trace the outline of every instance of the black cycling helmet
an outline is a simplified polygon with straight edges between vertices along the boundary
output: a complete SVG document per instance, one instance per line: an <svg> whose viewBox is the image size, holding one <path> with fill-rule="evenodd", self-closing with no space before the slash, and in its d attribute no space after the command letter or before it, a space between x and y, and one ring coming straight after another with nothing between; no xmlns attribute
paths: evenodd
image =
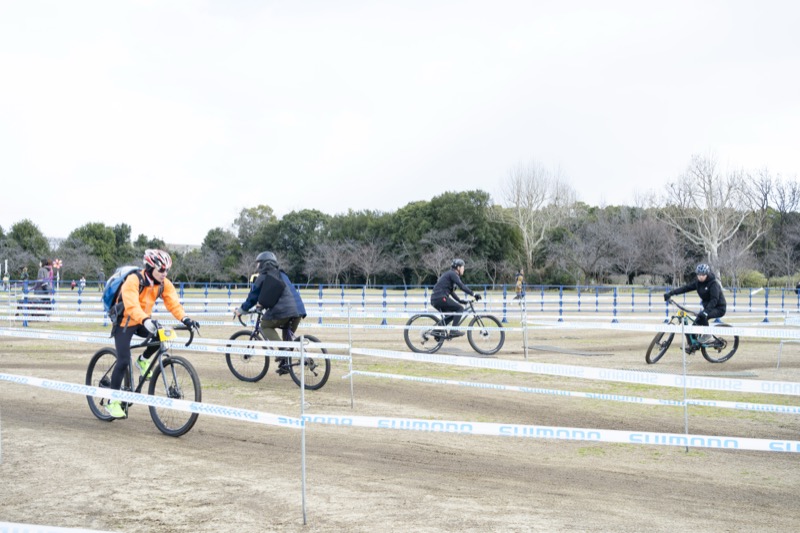
<svg viewBox="0 0 800 533"><path fill-rule="evenodd" d="M457 258L452 260L451 268L455 269L456 268L465 266L465 262L463 259Z"/></svg>
<svg viewBox="0 0 800 533"><path fill-rule="evenodd" d="M699 264L698 264L695 270L696 274L701 275L708 275L711 271L710 265L703 263Z"/></svg>
<svg viewBox="0 0 800 533"><path fill-rule="evenodd" d="M274 253L268 251L264 251L259 254L256 258L256 263L260 269L263 265L270 265L276 268L278 267L278 262L277 258Z"/></svg>

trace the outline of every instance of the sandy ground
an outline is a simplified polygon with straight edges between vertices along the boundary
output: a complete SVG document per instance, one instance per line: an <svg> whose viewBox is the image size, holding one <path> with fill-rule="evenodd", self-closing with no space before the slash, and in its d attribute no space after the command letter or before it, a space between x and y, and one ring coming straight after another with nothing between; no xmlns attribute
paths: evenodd
<svg viewBox="0 0 800 533"><path fill-rule="evenodd" d="M796 531L800 523L798 454L690 449L667 447L453 435L310 425L307 431L307 525L303 525L299 431L201 416L192 432L176 440L158 432L144 406L133 406L129 420L104 423L92 416L84 397L0 382L0 521L130 532L371 531ZM345 363L334 363L331 379L323 390L307 393L308 412L536 424L609 429L684 432L683 409L440 386L362 377L355 382L355 405L351 409ZM531 335L530 344L595 355L531 350L530 361L680 373L681 351L673 347L659 364L649 367L643 359L651 334L544 330ZM271 373L258 384L239 382L229 372L221 355L188 354L201 374L204 401L295 416L299 413L299 390L289 378ZM419 364L357 357L355 369L580 391L681 399L683 391L630 385ZM90 356L100 346L0 337L0 371L82 383ZM747 339L730 362L712 366L698 354L689 357L689 373L748 376L757 379L800 381L800 347L786 345L780 369L775 369L778 343ZM800 423L795 416L692 407L689 417L690 433L798 440ZM373 348L403 349L400 331L356 331L353 344ZM499 358L523 360L521 334L510 334ZM330 341L347 340L344 330L316 329L309 322L303 329ZM475 356L464 338L447 343L441 353ZM748 402L796 404L796 398L749 395ZM205 337L227 338L235 328L205 328ZM742 398L716 393L719 399Z"/></svg>

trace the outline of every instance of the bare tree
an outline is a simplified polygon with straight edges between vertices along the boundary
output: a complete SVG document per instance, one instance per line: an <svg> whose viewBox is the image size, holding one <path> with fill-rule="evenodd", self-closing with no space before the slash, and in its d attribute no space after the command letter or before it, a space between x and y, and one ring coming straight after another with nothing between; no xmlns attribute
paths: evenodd
<svg viewBox="0 0 800 533"><path fill-rule="evenodd" d="M686 239L704 250L710 263L716 264L721 246L735 236L747 221L750 232L745 244L748 250L765 231L766 199L769 193L769 186L763 175L752 177L740 172L732 172L725 176L721 175L713 158L695 155L686 171L674 182L667 184L666 205L661 212L665 221L681 233Z"/></svg>
<svg viewBox="0 0 800 533"><path fill-rule="evenodd" d="M353 253L352 244L338 241L337 242L319 243L315 245L306 256L305 261L305 272L309 279L315 276L324 277L329 284L339 284L341 279L352 265Z"/></svg>
<svg viewBox="0 0 800 533"><path fill-rule="evenodd" d="M774 245L769 251L764 260L767 271L778 273L787 278L787 285L796 271L800 262L800 222L795 220L794 222L788 222L784 223L780 235L776 235Z"/></svg>
<svg viewBox="0 0 800 533"><path fill-rule="evenodd" d="M464 223L442 230L432 230L423 235L420 242L426 251L421 254L420 263L426 271L436 276L448 268L455 257L466 258L473 246L472 242L467 242L457 237L458 233L469 229Z"/></svg>
<svg viewBox="0 0 800 533"><path fill-rule="evenodd" d="M389 260L386 255L383 245L375 241L361 243L352 243L352 265L355 270L363 274L365 278L365 285L369 286L372 275L387 271L389 264Z"/></svg>
<svg viewBox="0 0 800 533"><path fill-rule="evenodd" d="M727 278L731 286L739 287L741 276L746 272L755 268L756 262L755 257L752 252L746 236L742 235L738 235L727 242L720 251L717 265L721 275Z"/></svg>
<svg viewBox="0 0 800 533"><path fill-rule="evenodd" d="M604 282L610 273L615 257L619 255L618 234L617 228L604 214L600 214L596 221L587 221L571 235L564 247L566 265L572 265L580 271L584 280L591 282ZM576 271L570 268L571 273Z"/></svg>
<svg viewBox="0 0 800 533"><path fill-rule="evenodd" d="M522 243L525 255L525 266L528 271L532 271L535 252L543 243L548 231L560 225L569 215L569 208L575 203L575 193L562 177L559 171L553 172L547 170L540 164L535 161L527 164L521 164L511 169L503 184L501 193L504 209L493 211L499 219L518 228L522 237Z"/></svg>

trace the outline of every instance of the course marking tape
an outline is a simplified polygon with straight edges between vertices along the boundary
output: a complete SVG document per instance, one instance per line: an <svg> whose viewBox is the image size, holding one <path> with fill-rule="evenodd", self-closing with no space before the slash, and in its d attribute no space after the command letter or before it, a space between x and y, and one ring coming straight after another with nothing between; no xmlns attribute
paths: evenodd
<svg viewBox="0 0 800 533"><path fill-rule="evenodd" d="M579 323L571 322L548 322L537 320L528 320L528 325L538 325L553 329L592 329L625 331L646 332L653 333L664 332L676 334L687 333L702 334L709 333L713 334L718 333L722 336L729 337L733 336L784 339L800 339L800 329L780 329L760 327L755 328L702 326L685 326L665 324L658 325L586 322Z"/></svg>
<svg viewBox="0 0 800 533"><path fill-rule="evenodd" d="M358 416L346 416L323 414L305 414L301 419L231 407L159 397L25 376L0 373L0 381L33 386L62 392L130 401L142 404L231 419L282 427L301 428L307 423L385 429L392 429L459 434L501 436L527 438L644 444L721 449L732 449L800 453L800 441L781 440L650 432L495 423Z"/></svg>
<svg viewBox="0 0 800 533"><path fill-rule="evenodd" d="M354 371L341 378L345 379L352 375L361 375L371 377L392 379L434 384L453 385L477 389L509 391L565 397L572 397L599 400L650 405L669 406L695 405L696 406L726 408L740 410L786 414L800 414L800 406L769 404L756 404L744 402L738 402L688 399L684 402L683 400L666 400L600 393L589 393L508 385L461 381L364 371Z"/></svg>
<svg viewBox="0 0 800 533"><path fill-rule="evenodd" d="M351 354L429 363L548 375L582 379L590 379L672 387L743 392L800 396L800 383L697 376L684 376L676 374L665 374L625 370L504 360L431 354L422 354L373 349L354 348Z"/></svg>
<svg viewBox="0 0 800 533"><path fill-rule="evenodd" d="M266 346L284 346L297 349L297 342L275 341L224 341L211 339L216 345L204 345L205 340L196 338L192 345L188 347L182 342L186 337L178 337L172 344L171 349L178 351L189 351L207 353L237 354L248 355L300 358L300 351L269 350ZM33 330L25 328L0 328L0 336L6 336L49 340L72 341L107 345L113 345L113 341L104 333L55 332L44 330ZM350 355L325 354L314 351L308 356L316 358L350 361ZM309 346L327 348L328 344L318 343L309 343ZM339 344L332 344L332 346L346 349L349 345ZM263 349L254 349L246 347L255 345L266 347Z"/></svg>
<svg viewBox="0 0 800 533"><path fill-rule="evenodd" d="M747 450L800 453L800 441L701 435L564 427L459 421L336 415L328 414L309 414L303 416L304 422L345 426L458 434L501 436L509 437L640 444L645 444L701 448Z"/></svg>
<svg viewBox="0 0 800 533"><path fill-rule="evenodd" d="M112 533L114 532L80 528L67 528L41 525L27 524L4 522L0 522L0 533Z"/></svg>
<svg viewBox="0 0 800 533"><path fill-rule="evenodd" d="M303 423L300 419L262 412L207 403L152 396L145 394L77 384L34 377L0 373L0 381L33 386L41 388L87 396L100 397L113 400L118 400L194 413L203 414L232 419L277 426L297 428L302 427Z"/></svg>

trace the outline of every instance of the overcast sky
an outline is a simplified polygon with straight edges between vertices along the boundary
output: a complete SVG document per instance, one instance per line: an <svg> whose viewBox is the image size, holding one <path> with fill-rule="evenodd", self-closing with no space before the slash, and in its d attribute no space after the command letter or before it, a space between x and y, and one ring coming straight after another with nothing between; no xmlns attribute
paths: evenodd
<svg viewBox="0 0 800 533"><path fill-rule="evenodd" d="M365 209L388 211L450 191L483 189L500 202L500 185L514 165L532 160L561 171L582 200L592 205L634 204L636 194L660 189L686 169L692 154L713 154L723 168L767 169L790 179L800 173L800 1L776 1L420 1L69 1L0 0L0 224L7 232L13 223L29 217L48 237L64 237L87 222L129 223L134 237L143 234L177 244L199 244L212 227L229 228L241 209L267 203L279 216L308 207L332 214Z"/></svg>

